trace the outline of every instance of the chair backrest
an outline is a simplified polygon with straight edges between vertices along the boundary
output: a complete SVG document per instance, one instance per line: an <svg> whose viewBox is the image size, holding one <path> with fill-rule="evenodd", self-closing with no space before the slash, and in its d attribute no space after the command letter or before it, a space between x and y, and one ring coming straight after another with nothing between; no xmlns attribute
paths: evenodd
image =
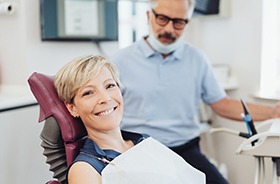
<svg viewBox="0 0 280 184"><path fill-rule="evenodd" d="M40 109L40 113L38 122L41 122L45 120L41 135L42 142L41 146L45 149L43 154L47 157L47 162L50 166L50 171L54 172L54 176L58 181L62 183L66 183L66 174L68 166L71 164L79 152L80 149L84 142L85 138L87 134L84 126L80 119L74 118L68 111L64 104L59 98L53 84L53 76L50 76L35 72L29 77L28 82L31 90L33 94L38 102Z"/></svg>

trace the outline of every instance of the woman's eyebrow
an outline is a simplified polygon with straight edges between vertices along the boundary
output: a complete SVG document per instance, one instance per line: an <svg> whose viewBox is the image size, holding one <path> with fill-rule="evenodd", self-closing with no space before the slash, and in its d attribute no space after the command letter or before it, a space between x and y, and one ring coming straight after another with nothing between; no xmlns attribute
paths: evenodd
<svg viewBox="0 0 280 184"><path fill-rule="evenodd" d="M104 81L104 82L115 81L113 78L109 78Z"/></svg>

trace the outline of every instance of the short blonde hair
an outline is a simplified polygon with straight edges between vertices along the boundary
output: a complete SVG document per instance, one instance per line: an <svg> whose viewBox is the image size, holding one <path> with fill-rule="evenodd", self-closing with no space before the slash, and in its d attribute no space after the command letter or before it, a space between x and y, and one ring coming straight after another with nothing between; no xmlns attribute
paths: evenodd
<svg viewBox="0 0 280 184"><path fill-rule="evenodd" d="M79 88L85 85L89 81L91 77L98 75L102 67L107 67L111 73L113 78L116 82L118 86L120 86L119 73L115 65L110 61L106 58L100 55L88 55L90 56L81 57L74 60L68 63L63 67L59 70L54 79L54 85L60 99L68 103L73 103L73 100Z"/></svg>

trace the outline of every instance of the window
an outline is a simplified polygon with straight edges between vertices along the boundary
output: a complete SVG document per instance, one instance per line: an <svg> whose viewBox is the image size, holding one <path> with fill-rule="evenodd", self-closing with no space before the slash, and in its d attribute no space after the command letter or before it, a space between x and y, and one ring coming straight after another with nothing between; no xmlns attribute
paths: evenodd
<svg viewBox="0 0 280 184"><path fill-rule="evenodd" d="M122 48L130 45L135 41L148 34L148 23L146 13L150 6L148 2L150 1L146 0L139 0L135 1L125 0L120 0L118 5L119 15L118 13L119 23L119 47Z"/></svg>
<svg viewBox="0 0 280 184"><path fill-rule="evenodd" d="M263 18L262 23L263 21L262 43L261 76L260 95L265 97L269 97L279 99L280 97L280 0L268 0L270 1L263 0Z"/></svg>

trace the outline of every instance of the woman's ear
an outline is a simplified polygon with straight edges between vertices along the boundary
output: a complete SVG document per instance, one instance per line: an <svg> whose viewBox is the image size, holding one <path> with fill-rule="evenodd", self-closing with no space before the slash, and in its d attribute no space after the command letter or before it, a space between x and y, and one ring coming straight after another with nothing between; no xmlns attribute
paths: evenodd
<svg viewBox="0 0 280 184"><path fill-rule="evenodd" d="M64 102L65 105L68 110L72 116L76 118L79 117L79 114L77 113L75 105L72 103Z"/></svg>

